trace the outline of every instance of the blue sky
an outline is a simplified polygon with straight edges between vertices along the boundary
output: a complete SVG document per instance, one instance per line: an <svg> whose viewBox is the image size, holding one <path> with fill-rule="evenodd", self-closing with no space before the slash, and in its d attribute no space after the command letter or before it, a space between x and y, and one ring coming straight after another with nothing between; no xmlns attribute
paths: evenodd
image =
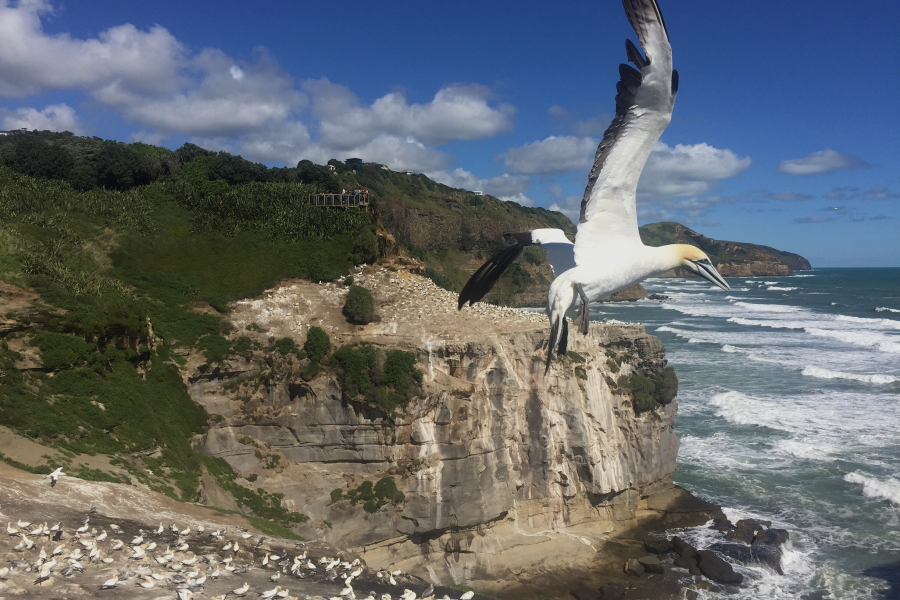
<svg viewBox="0 0 900 600"><path fill-rule="evenodd" d="M386 3L360 2L321 3L151 2L0 0L0 129L19 127L64 130L126 141L139 140L175 148L188 141L274 165L356 156L423 173L446 183L529 204L576 212L597 142L611 117L618 63L625 61L624 38L635 38L618 0L569 3L524 2ZM661 0L681 82L672 122L647 165L638 190L641 222L675 219L711 237L767 244L804 254L817 266L900 266L900 36L896 35L900 4L886 1L869 3L758 0L744 3L703 0Z"/></svg>

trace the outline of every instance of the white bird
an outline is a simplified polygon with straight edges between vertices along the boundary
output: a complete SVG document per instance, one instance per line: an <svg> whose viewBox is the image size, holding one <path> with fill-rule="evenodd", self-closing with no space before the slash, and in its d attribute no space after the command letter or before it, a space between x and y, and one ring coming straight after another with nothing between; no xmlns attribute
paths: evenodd
<svg viewBox="0 0 900 600"><path fill-rule="evenodd" d="M34 545L34 542L28 538L25 534L21 534L21 537L26 549L31 550Z"/></svg>
<svg viewBox="0 0 900 600"><path fill-rule="evenodd" d="M27 521L21 521L21 520L17 522L17 527L21 529L26 529L31 526L32 523Z"/></svg>
<svg viewBox="0 0 900 600"><path fill-rule="evenodd" d="M390 575L388 580L390 584L390 585L395 586L397 585L397 583L393 575Z"/></svg>
<svg viewBox="0 0 900 600"><path fill-rule="evenodd" d="M149 577L145 577L144 581L139 581L135 583L145 589L151 589L156 585L153 579Z"/></svg>
<svg viewBox="0 0 900 600"><path fill-rule="evenodd" d="M164 527L162 523L160 523L160 524L157 530L156 529L156 534L157 536L161 536L164 531Z"/></svg>
<svg viewBox="0 0 900 600"><path fill-rule="evenodd" d="M144 540L143 536L137 536L131 541L130 545L135 546L142 544Z"/></svg>
<svg viewBox="0 0 900 600"><path fill-rule="evenodd" d="M56 556L61 555L65 548L63 544L58 544L51 553L51 556Z"/></svg>
<svg viewBox="0 0 900 600"><path fill-rule="evenodd" d="M117 586L119 580L117 576L112 577L114 578L108 580L101 585L99 589L111 589Z"/></svg>
<svg viewBox="0 0 900 600"><path fill-rule="evenodd" d="M0 568L0 580L4 580L8 577L9 571L9 567L2 567L4 568Z"/></svg>
<svg viewBox="0 0 900 600"><path fill-rule="evenodd" d="M124 547L124 543L120 540L115 540L115 542L111 549L114 551L122 549Z"/></svg>
<svg viewBox="0 0 900 600"><path fill-rule="evenodd" d="M345 585L347 586L340 591L339 596L344 597L355 598L355 597L352 586L348 585Z"/></svg>
<svg viewBox="0 0 900 600"><path fill-rule="evenodd" d="M180 588L176 590L178 600L191 600L194 598L194 594L189 590L184 588Z"/></svg>
<svg viewBox="0 0 900 600"><path fill-rule="evenodd" d="M466 592L460 596L460 600L471 600L474 596L474 591L470 591L472 590Z"/></svg>
<svg viewBox="0 0 900 600"><path fill-rule="evenodd" d="M205 584L207 577L205 574L204 575L198 578L194 581L194 585L197 586L201 586Z"/></svg>
<svg viewBox="0 0 900 600"><path fill-rule="evenodd" d="M242 535L242 539L248 539L253 536L249 533L243 533Z"/></svg>
<svg viewBox="0 0 900 600"><path fill-rule="evenodd" d="M249 586L245 581L243 585L243 586L239 588L232 590L232 592L231 593L237 596L244 596L249 590Z"/></svg>
<svg viewBox="0 0 900 600"><path fill-rule="evenodd" d="M621 64L616 100L616 114L599 145L581 205L579 222L574 245L557 229L541 229L513 235L517 243L492 256L467 282L459 296L458 307L478 301L530 244L545 246L555 277L548 294L547 311L552 325L545 372L549 370L553 353L566 354L569 328L564 314L574 302L580 300L579 331L586 335L589 325L588 304L641 281L649 276L681 267L726 290L731 290L703 251L681 243L656 248L644 245L638 231L636 207L636 188L643 168L654 146L670 121L678 84L678 73L672 69L672 54L667 32L656 0L629 0L623 5L647 58L630 41L626 42L627 58L641 70Z"/></svg>
<svg viewBox="0 0 900 600"><path fill-rule="evenodd" d="M202 534L205 530L205 528L201 525L197 527L197 532L198 534Z"/></svg>
<svg viewBox="0 0 900 600"><path fill-rule="evenodd" d="M86 520L83 525L83 526L77 529L76 528L76 533L81 534L83 534L87 532L89 528L88 524L88 520Z"/></svg>
<svg viewBox="0 0 900 600"><path fill-rule="evenodd" d="M232 550L235 554L238 553L239 549L239 546L237 541L236 540L233 544Z"/></svg>
<svg viewBox="0 0 900 600"><path fill-rule="evenodd" d="M100 542L104 541L107 537L108 535L106 531L102 529L102 533L96 537L96 542Z"/></svg>
<svg viewBox="0 0 900 600"><path fill-rule="evenodd" d="M277 593L275 597L284 598L288 597L289 593L289 588L285 588Z"/></svg>
<svg viewBox="0 0 900 600"><path fill-rule="evenodd" d="M262 566L267 566L269 562L269 555L267 552L263 560L262 561Z"/></svg>
<svg viewBox="0 0 900 600"><path fill-rule="evenodd" d="M265 600L269 600L275 596L281 588L280 586L276 586L276 588L260 593L259 596Z"/></svg>
<svg viewBox="0 0 900 600"><path fill-rule="evenodd" d="M57 483L60 477L65 474L63 471L63 467L59 467L50 473L48 477L51 482L51 487L54 487Z"/></svg>
<svg viewBox="0 0 900 600"><path fill-rule="evenodd" d="M213 579L217 579L220 575L220 572L218 568L217 568L208 576Z"/></svg>
<svg viewBox="0 0 900 600"><path fill-rule="evenodd" d="M152 542L146 546L146 550L150 552L155 551L157 547L157 543L156 542Z"/></svg>
<svg viewBox="0 0 900 600"><path fill-rule="evenodd" d="M225 546L222 547L222 551L227 551L231 550L232 546L232 542L228 542Z"/></svg>

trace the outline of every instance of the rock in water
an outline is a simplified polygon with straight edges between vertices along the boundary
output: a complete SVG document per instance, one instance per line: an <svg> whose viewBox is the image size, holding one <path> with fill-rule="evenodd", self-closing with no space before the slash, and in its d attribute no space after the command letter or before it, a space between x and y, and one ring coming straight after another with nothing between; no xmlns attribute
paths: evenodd
<svg viewBox="0 0 900 600"><path fill-rule="evenodd" d="M734 572L733 567L713 552L709 550L702 550L697 552L698 558L698 567L702 574L709 579L717 583L726 584L740 584L743 580L743 575Z"/></svg>
<svg viewBox="0 0 900 600"><path fill-rule="evenodd" d="M660 574L664 574L664 568L660 561L656 556L649 555L639 558L638 560L643 567L645 571L649 573Z"/></svg>
<svg viewBox="0 0 900 600"><path fill-rule="evenodd" d="M753 540L753 545L762 544L778 547L790 540L790 536L788 531L783 529L770 528L763 531L758 532Z"/></svg>
<svg viewBox="0 0 900 600"><path fill-rule="evenodd" d="M673 549L681 556L692 557L697 554L697 549L693 546L676 535L671 541Z"/></svg>

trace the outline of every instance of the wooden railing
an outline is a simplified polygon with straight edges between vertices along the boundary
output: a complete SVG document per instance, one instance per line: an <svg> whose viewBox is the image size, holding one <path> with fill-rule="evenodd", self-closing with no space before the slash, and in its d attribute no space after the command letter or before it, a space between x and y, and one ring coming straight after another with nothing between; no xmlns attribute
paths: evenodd
<svg viewBox="0 0 900 600"><path fill-rule="evenodd" d="M344 194L310 194L310 204L314 206L352 208L362 208L368 212L369 200L368 194L362 193L346 193Z"/></svg>

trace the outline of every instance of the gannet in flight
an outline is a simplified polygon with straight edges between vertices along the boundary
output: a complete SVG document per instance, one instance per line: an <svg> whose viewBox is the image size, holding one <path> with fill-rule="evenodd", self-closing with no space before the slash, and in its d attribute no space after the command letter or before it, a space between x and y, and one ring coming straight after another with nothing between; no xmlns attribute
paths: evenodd
<svg viewBox="0 0 900 600"><path fill-rule="evenodd" d="M664 22L656 0L622 0L626 14L640 41L645 57L630 40L626 40L626 56L638 69L622 63L619 68L620 79L616 86L616 114L599 145L584 194L574 245L560 229L540 229L513 235L517 243L492 256L467 282L459 296L458 307L480 300L528 245L539 245L546 249L547 257L555 276L548 294L547 309L552 326L545 371L549 371L553 350L565 355L569 329L564 315L577 298L582 302L578 321L580 333L587 334L589 323L588 304L637 283L650 276L681 266L726 290L731 290L704 252L694 246L679 244L656 247L645 246L639 236L636 208L636 188L643 168L654 146L670 121L678 84L678 73L672 67L672 52Z"/></svg>

